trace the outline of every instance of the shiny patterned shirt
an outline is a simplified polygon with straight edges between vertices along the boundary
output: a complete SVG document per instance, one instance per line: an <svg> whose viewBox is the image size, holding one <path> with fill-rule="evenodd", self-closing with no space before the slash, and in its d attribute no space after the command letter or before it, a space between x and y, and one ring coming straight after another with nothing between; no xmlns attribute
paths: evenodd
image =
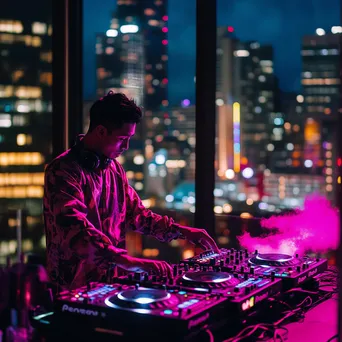
<svg viewBox="0 0 342 342"><path fill-rule="evenodd" d="M45 173L44 202L44 215L47 250L47 269L52 282L64 288L73 288L84 285L89 281L99 281L104 275L110 263L115 261L115 256L127 252L123 249L118 248L125 238L125 233L130 230L153 236L161 241L168 242L179 237L178 225L170 218L156 214L144 207L141 200L133 188L129 185L125 172L120 164L115 159L107 169L88 170L80 166L72 152L68 150L50 163L47 167Z"/></svg>

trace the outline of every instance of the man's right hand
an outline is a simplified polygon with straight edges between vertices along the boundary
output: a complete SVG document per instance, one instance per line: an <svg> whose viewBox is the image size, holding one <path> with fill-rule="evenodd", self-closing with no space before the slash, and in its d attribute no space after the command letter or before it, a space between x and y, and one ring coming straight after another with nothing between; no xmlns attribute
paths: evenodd
<svg viewBox="0 0 342 342"><path fill-rule="evenodd" d="M172 278L172 269L170 265L166 262L162 261L147 259L137 258L127 255L119 255L115 260L116 264L120 267L128 271L135 272L151 272L158 275L165 276Z"/></svg>

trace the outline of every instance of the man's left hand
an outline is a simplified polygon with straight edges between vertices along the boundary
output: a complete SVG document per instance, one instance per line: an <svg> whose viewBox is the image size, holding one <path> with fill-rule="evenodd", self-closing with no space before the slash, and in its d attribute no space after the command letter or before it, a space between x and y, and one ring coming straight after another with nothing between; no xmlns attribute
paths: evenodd
<svg viewBox="0 0 342 342"><path fill-rule="evenodd" d="M216 244L213 238L209 236L209 235L205 229L201 229L189 227L182 226L181 225L180 230L184 237L190 242L200 247L205 250L212 250L218 253L219 253L219 249Z"/></svg>

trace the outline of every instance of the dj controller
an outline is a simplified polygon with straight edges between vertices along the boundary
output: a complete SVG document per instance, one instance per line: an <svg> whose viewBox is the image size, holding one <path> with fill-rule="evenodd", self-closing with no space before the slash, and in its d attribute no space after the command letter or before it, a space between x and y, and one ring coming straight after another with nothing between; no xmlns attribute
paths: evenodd
<svg viewBox="0 0 342 342"><path fill-rule="evenodd" d="M108 283L90 283L79 289L60 293L56 303L55 312L59 322L87 327L100 334L126 338L132 336L148 336L150 341L154 337L160 340L160 336L174 340L181 340L174 336L194 336L207 327L212 327L220 321L225 324L238 319L242 320L262 310L267 304L270 298L279 296L288 289L301 286L327 269L327 260L307 257L291 256L283 254L261 254L256 251L252 255L247 251L229 249L221 249L219 253L207 251L196 256L182 261L177 265L173 265L173 278L143 273L131 273L125 276L114 278Z"/></svg>
<svg viewBox="0 0 342 342"><path fill-rule="evenodd" d="M323 259L306 257L300 257L297 253L294 257L286 254L278 254L274 253L260 254L257 250L252 254L245 250L225 249L221 249L219 254L211 251L204 252L197 256L183 261L184 265L199 265L201 269L210 267L214 269L230 273L247 274L259 277L278 278L282 279L283 289L292 288L306 282L311 279L317 274L324 272L327 268L327 259Z"/></svg>

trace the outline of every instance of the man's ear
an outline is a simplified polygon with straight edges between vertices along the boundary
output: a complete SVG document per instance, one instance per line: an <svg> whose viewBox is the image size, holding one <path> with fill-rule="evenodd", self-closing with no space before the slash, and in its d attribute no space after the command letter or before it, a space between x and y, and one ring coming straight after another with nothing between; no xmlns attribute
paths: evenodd
<svg viewBox="0 0 342 342"><path fill-rule="evenodd" d="M96 135L100 138L106 137L105 136L107 132L106 128L104 126L100 125L99 124L96 128Z"/></svg>

